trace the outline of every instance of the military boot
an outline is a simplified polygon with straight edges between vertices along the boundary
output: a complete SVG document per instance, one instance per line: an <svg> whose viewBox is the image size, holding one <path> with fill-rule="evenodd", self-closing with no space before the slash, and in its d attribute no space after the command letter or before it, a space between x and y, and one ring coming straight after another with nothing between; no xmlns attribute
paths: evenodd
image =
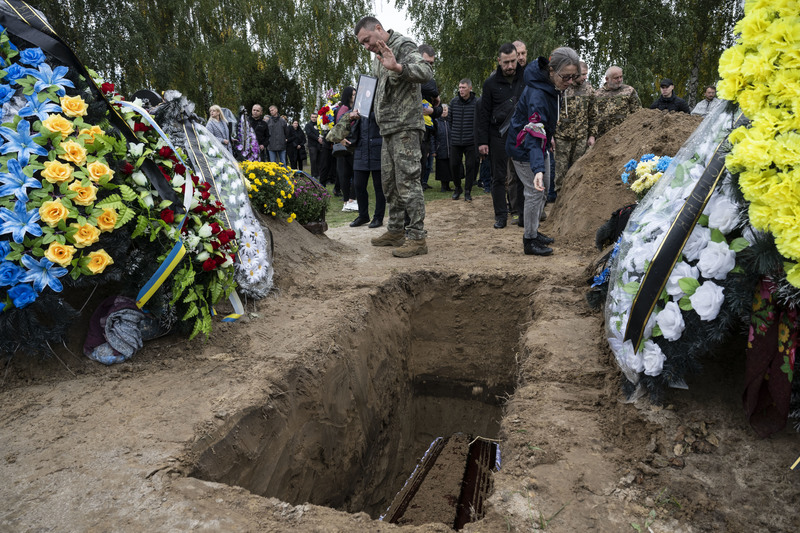
<svg viewBox="0 0 800 533"><path fill-rule="evenodd" d="M409 239L406 240L401 247L397 248L392 251L392 256L403 258L427 254L426 240L424 238L415 240Z"/></svg>
<svg viewBox="0 0 800 533"><path fill-rule="evenodd" d="M374 246L389 246L398 247L403 245L405 241L405 234L403 230L394 232L388 231L382 235L371 239L371 244Z"/></svg>

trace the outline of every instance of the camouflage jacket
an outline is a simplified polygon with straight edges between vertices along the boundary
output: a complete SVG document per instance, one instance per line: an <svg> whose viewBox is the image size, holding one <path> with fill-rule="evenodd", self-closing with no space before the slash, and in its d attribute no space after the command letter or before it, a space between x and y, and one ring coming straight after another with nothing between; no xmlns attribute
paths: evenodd
<svg viewBox="0 0 800 533"><path fill-rule="evenodd" d="M585 82L579 87L569 87L563 92L557 129L556 137L574 140L586 139L597 134L595 98L595 91L589 82Z"/></svg>
<svg viewBox="0 0 800 533"><path fill-rule="evenodd" d="M397 62L403 65L402 74L387 70L375 59L375 70L378 80L373 106L381 135L386 136L400 131L417 129L424 132L425 128L422 111L421 84L433 79L433 73L429 64L423 61L415 43L410 39L390 29L387 44L395 56Z"/></svg>
<svg viewBox="0 0 800 533"><path fill-rule="evenodd" d="M595 91L595 99L597 123L597 137L601 136L609 130L622 123L626 119L628 115L636 112L642 107L637 92L633 87L623 84L618 89L614 90L608 89L606 83L601 88Z"/></svg>

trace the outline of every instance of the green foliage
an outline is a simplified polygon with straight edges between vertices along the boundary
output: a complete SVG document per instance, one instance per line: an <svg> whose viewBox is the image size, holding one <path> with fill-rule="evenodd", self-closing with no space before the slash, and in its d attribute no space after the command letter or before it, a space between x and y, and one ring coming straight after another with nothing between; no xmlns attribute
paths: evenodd
<svg viewBox="0 0 800 533"><path fill-rule="evenodd" d="M475 0L468 2L449 0L433 3L422 0L396 0L397 6L405 6L423 41L433 45L439 54L435 74L442 95L452 95L459 78L470 77L478 94L482 83L496 66L497 50L502 43L523 40L527 46L529 63L539 56L547 56L555 47L567 45L577 50L590 67L590 82L596 87L602 85L606 68L615 64L624 68L625 83L635 86L645 108L659 95L658 81L667 76L675 81L677 94L693 103L701 97L702 85L717 81L717 64L721 52L733 42L733 25L743 14L738 0L677 0L673 2L639 0L624 3L624 10L617 0L559 0L528 2L515 2L508 0Z"/></svg>

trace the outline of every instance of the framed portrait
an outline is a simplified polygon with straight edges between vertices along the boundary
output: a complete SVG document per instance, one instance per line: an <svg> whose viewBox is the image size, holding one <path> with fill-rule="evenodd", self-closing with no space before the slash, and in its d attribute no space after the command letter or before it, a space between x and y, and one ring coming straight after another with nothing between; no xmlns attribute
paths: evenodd
<svg viewBox="0 0 800 533"><path fill-rule="evenodd" d="M362 116L367 117L371 110L375 92L377 85L377 78L369 75L362 74L359 79L353 108Z"/></svg>

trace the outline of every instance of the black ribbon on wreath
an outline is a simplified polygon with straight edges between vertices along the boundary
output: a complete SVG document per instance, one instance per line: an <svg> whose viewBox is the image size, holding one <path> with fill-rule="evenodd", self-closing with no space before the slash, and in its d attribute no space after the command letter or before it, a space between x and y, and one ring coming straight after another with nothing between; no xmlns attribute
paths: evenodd
<svg viewBox="0 0 800 533"><path fill-rule="evenodd" d="M719 143L708 165L664 237L650 264L633 301L624 339L632 341L634 350L638 351L645 327L675 265L690 235L715 189L725 173L725 159L727 152L721 150L727 139L727 135ZM745 124L749 120L740 112L730 130Z"/></svg>
<svg viewBox="0 0 800 533"><path fill-rule="evenodd" d="M79 74L85 78L97 98L102 99L110 111L108 117L111 124L117 128L129 143L139 142L137 136L116 108L97 85L87 69L77 57L69 45L65 43L50 24L26 2L18 0L1 0L0 5L0 23L12 34L38 47L58 60L69 68L77 70ZM182 203L175 192L160 171L154 161L146 158L140 168L161 197L171 202L175 210L183 211Z"/></svg>

